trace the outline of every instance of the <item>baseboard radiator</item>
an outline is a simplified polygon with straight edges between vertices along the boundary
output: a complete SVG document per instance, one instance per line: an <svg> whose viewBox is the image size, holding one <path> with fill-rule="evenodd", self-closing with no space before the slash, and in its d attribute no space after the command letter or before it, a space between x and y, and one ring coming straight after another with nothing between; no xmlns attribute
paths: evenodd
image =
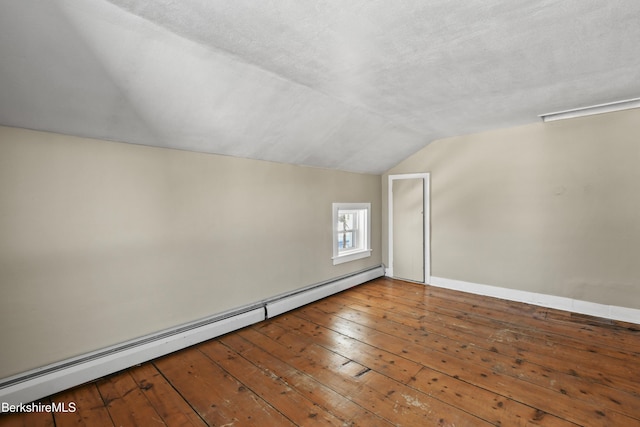
<svg viewBox="0 0 640 427"><path fill-rule="evenodd" d="M25 404L130 367L188 347L262 321L384 275L384 266L378 266L307 287L293 292L281 295L208 318L93 352L0 380L0 402L5 402L11 405Z"/></svg>

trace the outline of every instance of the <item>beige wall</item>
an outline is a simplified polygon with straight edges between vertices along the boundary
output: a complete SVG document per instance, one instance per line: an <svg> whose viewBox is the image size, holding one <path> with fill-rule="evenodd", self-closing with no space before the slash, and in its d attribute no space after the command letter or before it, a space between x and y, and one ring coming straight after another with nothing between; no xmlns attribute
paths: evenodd
<svg viewBox="0 0 640 427"><path fill-rule="evenodd" d="M387 229L386 222L387 174L431 172L431 246L432 276L566 297L617 306L640 309L640 110L621 112L545 124L541 123L435 141L382 176L383 194L383 247L386 247Z"/></svg>
<svg viewBox="0 0 640 427"><path fill-rule="evenodd" d="M381 263L380 229L381 189L379 176L356 174L64 136L0 126L0 344L0 378L254 302ZM331 202L372 202L373 257L340 265L332 266Z"/></svg>

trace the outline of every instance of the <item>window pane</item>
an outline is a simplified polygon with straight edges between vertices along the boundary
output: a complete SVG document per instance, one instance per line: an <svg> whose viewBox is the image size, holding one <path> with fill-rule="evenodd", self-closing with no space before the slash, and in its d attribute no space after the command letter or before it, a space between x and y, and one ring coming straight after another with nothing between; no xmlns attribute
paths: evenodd
<svg viewBox="0 0 640 427"><path fill-rule="evenodd" d="M333 203L333 261L334 265L343 263L370 256L371 249L369 244L370 238L369 216L371 207L370 203Z"/></svg>
<svg viewBox="0 0 640 427"><path fill-rule="evenodd" d="M347 213L349 214L345 214L345 227L347 230L351 230L354 229L354 217L353 213Z"/></svg>
<svg viewBox="0 0 640 427"><path fill-rule="evenodd" d="M353 230L355 223L355 216L353 212L338 211L338 231L349 230Z"/></svg>
<svg viewBox="0 0 640 427"><path fill-rule="evenodd" d="M354 233L351 231L343 231L338 234L338 248L341 250L351 249L354 247L353 236Z"/></svg>

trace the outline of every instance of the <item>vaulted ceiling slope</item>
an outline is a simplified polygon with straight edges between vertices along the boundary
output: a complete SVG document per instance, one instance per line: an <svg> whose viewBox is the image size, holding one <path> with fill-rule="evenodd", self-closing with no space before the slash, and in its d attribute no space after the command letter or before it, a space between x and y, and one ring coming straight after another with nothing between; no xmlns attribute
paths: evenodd
<svg viewBox="0 0 640 427"><path fill-rule="evenodd" d="M368 173L381 173L437 138L534 122L541 113L640 96L640 3L636 0L479 0L475 1L425 0L326 0L232 1L210 0L0 0L0 124L97 138Z"/></svg>

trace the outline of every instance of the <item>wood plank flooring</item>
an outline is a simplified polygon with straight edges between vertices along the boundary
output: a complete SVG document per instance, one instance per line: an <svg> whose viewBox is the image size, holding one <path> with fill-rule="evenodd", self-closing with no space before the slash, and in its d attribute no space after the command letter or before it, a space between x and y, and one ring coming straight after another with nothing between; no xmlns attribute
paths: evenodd
<svg viewBox="0 0 640 427"><path fill-rule="evenodd" d="M381 278L261 323L45 399L41 402L76 402L76 413L41 413L0 415L0 426L319 426L491 426L640 426L640 326L383 278Z"/></svg>

